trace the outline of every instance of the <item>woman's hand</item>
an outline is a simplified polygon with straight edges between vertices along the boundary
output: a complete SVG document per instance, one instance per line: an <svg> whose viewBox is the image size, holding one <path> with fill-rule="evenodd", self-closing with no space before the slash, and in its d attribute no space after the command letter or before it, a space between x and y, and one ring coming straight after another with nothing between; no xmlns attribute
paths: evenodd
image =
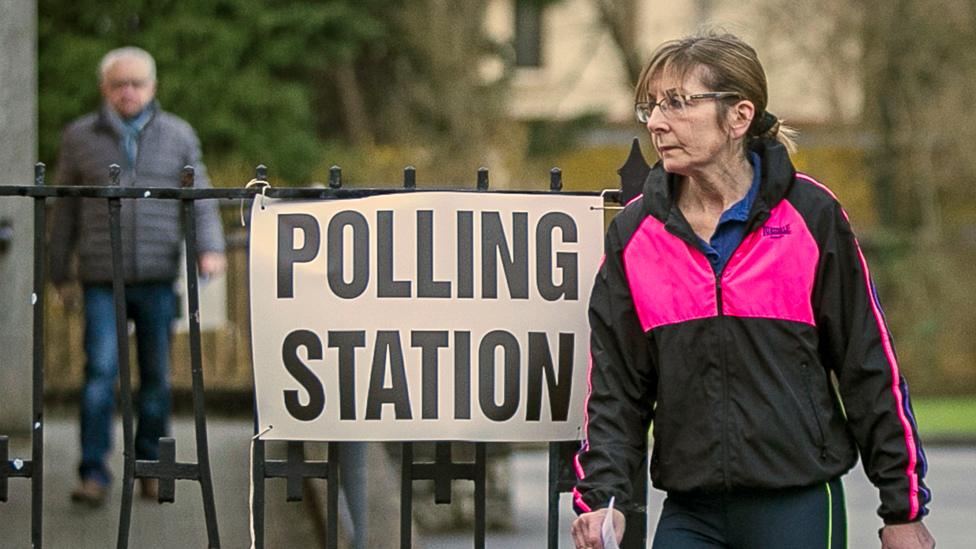
<svg viewBox="0 0 976 549"><path fill-rule="evenodd" d="M882 549L931 549L935 547L935 539L930 533L921 521L911 523L886 525L881 531L880 534L882 545Z"/></svg>
<svg viewBox="0 0 976 549"><path fill-rule="evenodd" d="M602 525L608 509L604 508L578 516L574 521L571 528L572 538L577 549L605 549L602 540ZM619 511L613 508L613 522L618 544L622 540L625 528L625 516Z"/></svg>

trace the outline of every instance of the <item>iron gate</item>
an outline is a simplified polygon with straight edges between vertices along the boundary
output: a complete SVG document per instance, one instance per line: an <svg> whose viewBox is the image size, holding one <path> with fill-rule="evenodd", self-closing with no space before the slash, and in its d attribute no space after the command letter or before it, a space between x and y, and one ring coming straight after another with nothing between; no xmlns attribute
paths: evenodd
<svg viewBox="0 0 976 549"><path fill-rule="evenodd" d="M34 548L42 548L42 513L44 468L43 415L44 316L46 199L58 197L104 198L109 209L118 356L129 357L122 262L120 215L122 199L153 200L177 200L181 202L186 258L196 257L196 219L192 213L194 200L251 199L260 192L278 199L344 199L402 192L418 192L414 168L405 168L401 189L343 189L341 169L331 168L328 188L243 188L195 189L193 167L183 168L180 188L119 187L120 168L116 164L109 167L110 186L45 186L45 166L37 163L33 186L0 186L0 196L32 197L34 217L32 403L30 460L10 457L8 436L0 436L0 504L7 501L9 478L29 478L31 487L31 543ZM128 548L135 478L153 478L159 481L158 502L175 502L175 480L191 480L200 483L209 548L221 547L208 450L199 318L198 280L194 261L186 261L186 272L193 412L196 443L196 462L177 462L174 438L161 438L159 460L135 460L130 369L121 366L119 373L123 434L122 498L116 547ZM317 443L288 442L286 460L266 460L265 443L255 437L252 453L253 498L251 502L255 547L264 548L265 479L287 479L286 500L301 501L305 479L327 479L327 548L338 548L338 478L340 468L338 442L329 442L326 460L311 461L305 459L305 445ZM414 462L414 442L402 442L400 546L410 548L414 480L433 480L436 504L451 504L451 482L457 479L475 482L474 548L486 547L486 443L476 442L474 462L454 462L450 441L434 443L434 462ZM570 465L578 445L575 441L549 443L548 508L547 540L549 549L557 548L559 537L558 509L560 494L571 491L576 478ZM628 162L620 170L622 188L604 193L622 203L637 194L648 169L635 138ZM628 525L622 547L632 549L646 547L646 511L643 507L627 516ZM561 172L556 167L550 171L549 191L518 191L519 195L562 192ZM476 192L488 192L489 172L482 167L477 174ZM635 478L635 494L647 494L647 474ZM255 176L257 181L267 181L267 168L258 165Z"/></svg>

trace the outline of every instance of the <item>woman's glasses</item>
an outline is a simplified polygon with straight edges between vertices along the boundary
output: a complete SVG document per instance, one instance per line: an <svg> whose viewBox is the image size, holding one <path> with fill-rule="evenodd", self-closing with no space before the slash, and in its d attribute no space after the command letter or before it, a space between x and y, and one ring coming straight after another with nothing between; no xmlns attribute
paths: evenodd
<svg viewBox="0 0 976 549"><path fill-rule="evenodd" d="M647 124L655 107L667 118L676 118L684 115L688 106L698 100L707 99L721 99L741 96L735 92L710 92L686 95L679 92L673 88L664 92L664 98L657 102L640 102L635 104L635 111L636 117L641 124Z"/></svg>

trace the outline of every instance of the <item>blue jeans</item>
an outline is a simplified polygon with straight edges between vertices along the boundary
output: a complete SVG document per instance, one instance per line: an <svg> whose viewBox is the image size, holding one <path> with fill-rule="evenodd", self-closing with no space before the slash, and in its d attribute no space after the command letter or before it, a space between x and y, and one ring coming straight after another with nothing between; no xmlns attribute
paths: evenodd
<svg viewBox="0 0 976 549"><path fill-rule="evenodd" d="M140 381L137 399L138 426L135 441L135 459L158 460L159 438L168 435L171 406L169 362L171 327L175 312L176 298L171 282L126 284L126 315L135 322L137 354ZM78 472L83 479L92 479L108 485L110 477L105 461L112 446L112 423L116 399L116 381L119 369L113 293L110 285L85 285L84 290L85 336L84 345L87 358L84 387L81 396L81 435L82 457ZM123 362L128 366L128 356Z"/></svg>
<svg viewBox="0 0 976 549"><path fill-rule="evenodd" d="M364 549L366 545L366 528L368 507L367 500L366 472L367 466L367 443L361 442L340 442L338 446L341 471L339 477L352 525L352 530L349 542L350 549Z"/></svg>

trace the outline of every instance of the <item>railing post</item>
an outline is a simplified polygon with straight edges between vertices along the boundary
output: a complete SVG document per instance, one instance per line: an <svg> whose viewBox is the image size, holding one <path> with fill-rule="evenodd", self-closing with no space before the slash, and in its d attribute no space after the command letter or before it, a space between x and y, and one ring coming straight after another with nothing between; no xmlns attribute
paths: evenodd
<svg viewBox="0 0 976 549"><path fill-rule="evenodd" d="M419 480L434 480L435 504L451 504L451 484L453 480L470 480L474 482L474 527L474 548L484 549L486 538L486 493L486 454L487 442L475 442L475 462L453 462L451 441L438 441L434 443L435 457L433 462L414 463L413 442L402 442L401 479L401 548L408 549L412 544L412 490L413 482Z"/></svg>
<svg viewBox="0 0 976 549"><path fill-rule="evenodd" d="M31 486L32 492L31 537L33 546L39 549L42 545L43 471L43 429L44 425L43 404L44 331L46 242L46 216L45 198L39 197L34 199L34 254L32 303L33 313L33 341L32 424L31 428L32 444L32 465ZM45 177L45 165L38 162L35 166L35 186L43 186Z"/></svg>
<svg viewBox="0 0 976 549"><path fill-rule="evenodd" d="M338 549L338 528L339 522L338 515L339 497L338 499L340 458L339 443L335 442L329 442L327 454L328 458L327 497L327 520L329 528L327 535L327 549ZM345 494L348 499L350 494ZM355 528L360 525L354 525Z"/></svg>
<svg viewBox="0 0 976 549"><path fill-rule="evenodd" d="M265 442L257 437L260 432L260 427L257 423L257 404L256 399L254 404L255 430L255 438L253 439L251 461L251 483L252 497L250 503L250 509L252 517L252 536L254 543L254 549L264 549L265 495ZM259 181L267 181L267 167L260 163L255 169L255 178Z"/></svg>
<svg viewBox="0 0 976 549"><path fill-rule="evenodd" d="M548 472L547 495L547 549L557 549L559 536L559 510L560 490L558 485L560 468L559 449L558 443L550 442L548 446Z"/></svg>
<svg viewBox="0 0 976 549"><path fill-rule="evenodd" d="M252 516L252 533L255 549L263 549L264 545L265 479L265 441L258 439L253 440L251 476L252 490L251 512Z"/></svg>
<svg viewBox="0 0 976 549"><path fill-rule="evenodd" d="M413 443L409 442L405 442L401 444L401 506L400 529L400 545L401 549L411 549L412 543L412 480L413 452Z"/></svg>
<svg viewBox="0 0 976 549"><path fill-rule="evenodd" d="M8 498L8 468L10 468L8 451L9 437L0 434L0 503L6 503Z"/></svg>
<svg viewBox="0 0 976 549"><path fill-rule="evenodd" d="M120 381L120 398L122 406L123 439L123 482L117 545L118 549L123 549L128 547L135 468L132 397L130 376L124 270L122 251L121 220L121 198L108 198L109 220L112 267L112 283L115 312L118 368ZM120 187L121 167L115 163L108 168L112 187Z"/></svg>
<svg viewBox="0 0 976 549"><path fill-rule="evenodd" d="M193 405L195 425L197 464L208 536L209 547L215 549L220 547L219 534L210 466L204 396L204 383L202 361L197 263L198 259L196 228L195 201L185 197L182 201L182 211L185 247L189 334ZM194 168L188 165L183 168L181 175L181 188L188 189L194 186Z"/></svg>
<svg viewBox="0 0 976 549"><path fill-rule="evenodd" d="M486 536L487 518L486 514L487 482L486 469L487 451L487 443L478 441L475 446L474 479L475 489L474 493L475 505L475 528L474 545L475 549L485 549L486 543Z"/></svg>

